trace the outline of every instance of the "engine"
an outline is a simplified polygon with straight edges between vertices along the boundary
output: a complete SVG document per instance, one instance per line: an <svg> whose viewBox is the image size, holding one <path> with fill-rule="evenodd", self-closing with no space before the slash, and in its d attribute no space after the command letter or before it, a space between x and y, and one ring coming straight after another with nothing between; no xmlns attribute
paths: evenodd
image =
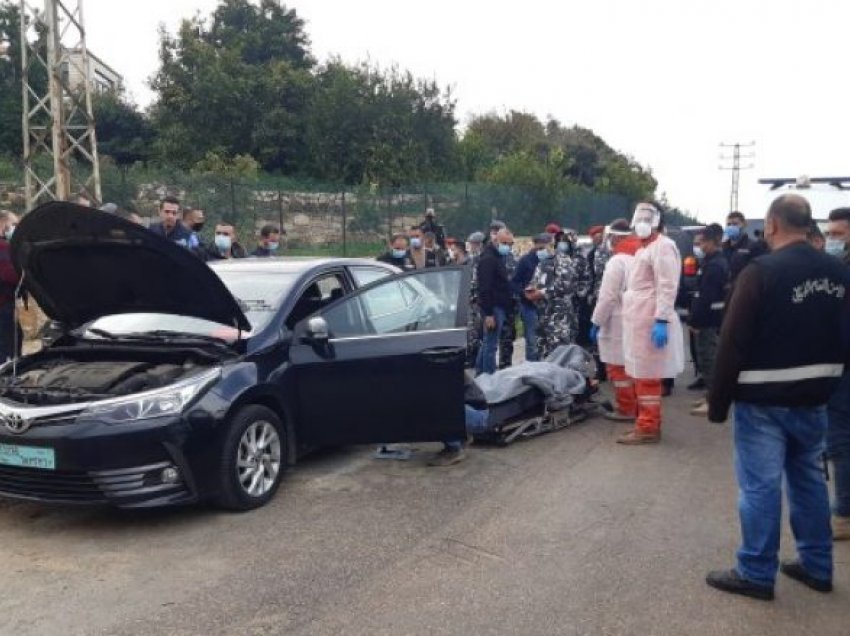
<svg viewBox="0 0 850 636"><path fill-rule="evenodd" d="M27 364L23 363L15 374L8 372L0 377L0 397L14 402L35 405L55 405L104 399L137 393L165 386L208 365L188 357L183 360L81 360L60 356Z"/></svg>

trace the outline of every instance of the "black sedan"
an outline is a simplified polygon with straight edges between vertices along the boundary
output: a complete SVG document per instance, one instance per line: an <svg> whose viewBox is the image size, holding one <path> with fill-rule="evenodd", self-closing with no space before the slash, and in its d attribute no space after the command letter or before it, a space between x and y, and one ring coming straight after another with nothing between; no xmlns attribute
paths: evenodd
<svg viewBox="0 0 850 636"><path fill-rule="evenodd" d="M66 203L50 203L28 214L19 225L11 244L12 259L28 290L49 317L63 325L65 332L49 347L0 367L0 496L66 503L109 503L124 507L145 507L210 500L227 509L249 509L263 505L275 494L285 468L310 449L345 444L464 439L463 372L465 354L468 275L463 268L434 269L405 274L373 261L350 259L251 259L218 263L210 268L186 250L115 216Z"/></svg>

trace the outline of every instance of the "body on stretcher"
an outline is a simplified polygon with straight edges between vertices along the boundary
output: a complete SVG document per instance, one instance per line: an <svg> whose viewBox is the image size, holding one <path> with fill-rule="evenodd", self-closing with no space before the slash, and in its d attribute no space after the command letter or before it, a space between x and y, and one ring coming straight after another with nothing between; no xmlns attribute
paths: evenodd
<svg viewBox="0 0 850 636"><path fill-rule="evenodd" d="M598 383L595 378L595 364L591 355L577 345L561 346L542 362L530 362L497 372L491 376L480 376L475 380L487 397L489 415L486 430L471 431L475 440L505 445L522 438L532 437L564 428L611 409L611 404L594 402L593 397L598 391Z"/></svg>

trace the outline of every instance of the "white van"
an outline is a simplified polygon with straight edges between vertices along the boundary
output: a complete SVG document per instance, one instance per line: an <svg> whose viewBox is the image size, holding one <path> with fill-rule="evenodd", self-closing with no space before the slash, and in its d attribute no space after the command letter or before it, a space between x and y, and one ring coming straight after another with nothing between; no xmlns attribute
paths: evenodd
<svg viewBox="0 0 850 636"><path fill-rule="evenodd" d="M842 207L850 207L850 177L815 177L801 176L795 179L789 178L769 178L759 179L759 184L770 186L768 193L768 200L764 206L766 210L769 203L779 195L792 192L805 197L811 205L813 217L822 231L826 231L828 215L834 209ZM751 230L763 228L747 228Z"/></svg>

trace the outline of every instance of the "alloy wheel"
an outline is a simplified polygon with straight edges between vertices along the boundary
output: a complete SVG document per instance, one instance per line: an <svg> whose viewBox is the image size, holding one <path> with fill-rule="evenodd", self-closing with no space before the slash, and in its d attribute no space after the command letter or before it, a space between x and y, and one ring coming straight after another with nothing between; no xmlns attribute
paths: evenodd
<svg viewBox="0 0 850 636"><path fill-rule="evenodd" d="M256 421L248 425L241 438L238 446L236 467L239 484L245 493L253 497L261 497L272 489L278 478L281 467L281 443L280 438L274 426L266 421Z"/></svg>

